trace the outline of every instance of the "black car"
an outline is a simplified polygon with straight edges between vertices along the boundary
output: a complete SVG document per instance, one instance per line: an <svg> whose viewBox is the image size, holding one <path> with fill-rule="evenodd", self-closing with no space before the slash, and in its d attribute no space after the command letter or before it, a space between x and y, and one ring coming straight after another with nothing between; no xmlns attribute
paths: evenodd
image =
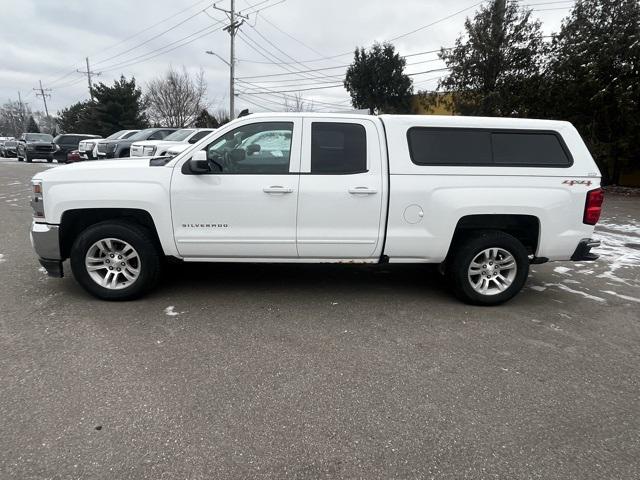
<svg viewBox="0 0 640 480"><path fill-rule="evenodd" d="M130 137L125 139L104 140L99 142L97 146L97 153L99 158L112 158L129 157L131 144L136 141L149 140L161 140L178 129L176 128L149 128L138 132Z"/></svg>
<svg viewBox="0 0 640 480"><path fill-rule="evenodd" d="M16 151L17 141L13 140L5 140L2 142L0 142L0 156L4 158L11 158L16 157Z"/></svg>
<svg viewBox="0 0 640 480"><path fill-rule="evenodd" d="M66 163L68 153L72 151L78 150L79 144L81 140L101 138L99 135L77 134L62 134L57 136L53 140L57 148L54 154L54 157L58 163Z"/></svg>
<svg viewBox="0 0 640 480"><path fill-rule="evenodd" d="M48 163L53 161L56 148L55 144L53 142L53 138L50 134L36 133L23 133L19 139L17 145L17 150L16 155L19 161L23 161L30 162L34 159L46 159Z"/></svg>

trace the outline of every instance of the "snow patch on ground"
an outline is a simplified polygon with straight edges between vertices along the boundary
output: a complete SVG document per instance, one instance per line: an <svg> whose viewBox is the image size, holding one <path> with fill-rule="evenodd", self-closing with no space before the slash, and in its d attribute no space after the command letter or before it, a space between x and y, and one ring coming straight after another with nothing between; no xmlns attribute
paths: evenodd
<svg viewBox="0 0 640 480"><path fill-rule="evenodd" d="M5 256L4 254L0 254L0 263L5 262L6 260Z"/></svg>
<svg viewBox="0 0 640 480"><path fill-rule="evenodd" d="M164 313L168 316L177 316L182 312L176 312L175 310L175 306L169 306L165 308Z"/></svg>
<svg viewBox="0 0 640 480"><path fill-rule="evenodd" d="M541 292L547 289L546 288L545 286L532 285L534 286L529 287L533 290Z"/></svg>
<svg viewBox="0 0 640 480"><path fill-rule="evenodd" d="M599 254L602 261L607 264L607 270L597 276L600 278L604 278L608 279L629 285L628 280L623 277L625 269L634 269L640 267L640 224L631 221L629 224L621 225L607 223L600 225L607 230L597 230L595 235L602 243L600 247L593 249L594 253Z"/></svg>
<svg viewBox="0 0 640 480"><path fill-rule="evenodd" d="M554 272L561 274L568 274L572 269L567 267L561 266L559 266L554 268Z"/></svg>
<svg viewBox="0 0 640 480"><path fill-rule="evenodd" d="M544 285L547 287L556 287L567 292L577 294L589 299L599 302L606 303L606 299L596 296L592 295L582 291L572 289L566 285L558 283L548 283Z"/></svg>
<svg viewBox="0 0 640 480"><path fill-rule="evenodd" d="M640 299L638 298L633 297L619 294L613 291L602 291L602 293L604 293L629 301L640 303Z"/></svg>

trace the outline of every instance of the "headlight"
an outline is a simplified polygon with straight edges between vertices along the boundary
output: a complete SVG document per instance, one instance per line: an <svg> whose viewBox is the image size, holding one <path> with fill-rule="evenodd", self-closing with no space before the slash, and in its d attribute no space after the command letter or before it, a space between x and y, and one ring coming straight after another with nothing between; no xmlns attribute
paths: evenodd
<svg viewBox="0 0 640 480"><path fill-rule="evenodd" d="M148 156L153 156L156 150L156 147L152 146L144 146L143 149L143 155Z"/></svg>
<svg viewBox="0 0 640 480"><path fill-rule="evenodd" d="M44 213L43 190L41 181L32 181L32 196L31 205L34 212L34 217L40 218L44 218Z"/></svg>

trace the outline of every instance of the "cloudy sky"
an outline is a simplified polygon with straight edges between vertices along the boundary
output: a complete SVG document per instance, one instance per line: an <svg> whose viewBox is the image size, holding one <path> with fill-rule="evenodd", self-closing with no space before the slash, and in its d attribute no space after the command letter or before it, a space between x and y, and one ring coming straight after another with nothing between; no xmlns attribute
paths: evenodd
<svg viewBox="0 0 640 480"><path fill-rule="evenodd" d="M18 91L33 110L43 110L42 101L33 90L41 79L45 88L50 88L49 109L54 112L72 103L88 98L87 78L75 70L86 70L85 57L89 57L92 70L102 73L95 80L110 83L120 75L133 76L143 85L172 65L195 72L203 68L208 85L208 101L212 110L228 106L228 68L220 59L204 53L208 49L227 59L229 52L229 35L221 29L226 23L225 14L212 8L211 0L2 0L0 38L0 100L17 99ZM392 40L400 53L407 56L408 71L419 89L435 88L440 72L431 71L443 67L435 53L424 53L452 44L462 30L465 17L471 16L481 2L466 0L236 0L236 8L249 16L236 41L238 108L248 107L253 111L282 109L285 96L290 98L296 90L317 109L335 110L348 107L348 94L339 85L355 46L367 46L376 41ZM573 4L573 0L512 0L532 7L547 34L556 31ZM230 0L219 0L216 6L228 8Z"/></svg>

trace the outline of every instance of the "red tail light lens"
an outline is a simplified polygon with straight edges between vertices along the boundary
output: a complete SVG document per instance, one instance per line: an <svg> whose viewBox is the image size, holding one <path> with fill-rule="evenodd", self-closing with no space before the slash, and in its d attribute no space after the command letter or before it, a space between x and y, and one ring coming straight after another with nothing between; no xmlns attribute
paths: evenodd
<svg viewBox="0 0 640 480"><path fill-rule="evenodd" d="M583 223L590 225L594 225L598 222L601 215L603 201L604 199L604 192L601 188L593 190L587 192L586 202L583 219Z"/></svg>

